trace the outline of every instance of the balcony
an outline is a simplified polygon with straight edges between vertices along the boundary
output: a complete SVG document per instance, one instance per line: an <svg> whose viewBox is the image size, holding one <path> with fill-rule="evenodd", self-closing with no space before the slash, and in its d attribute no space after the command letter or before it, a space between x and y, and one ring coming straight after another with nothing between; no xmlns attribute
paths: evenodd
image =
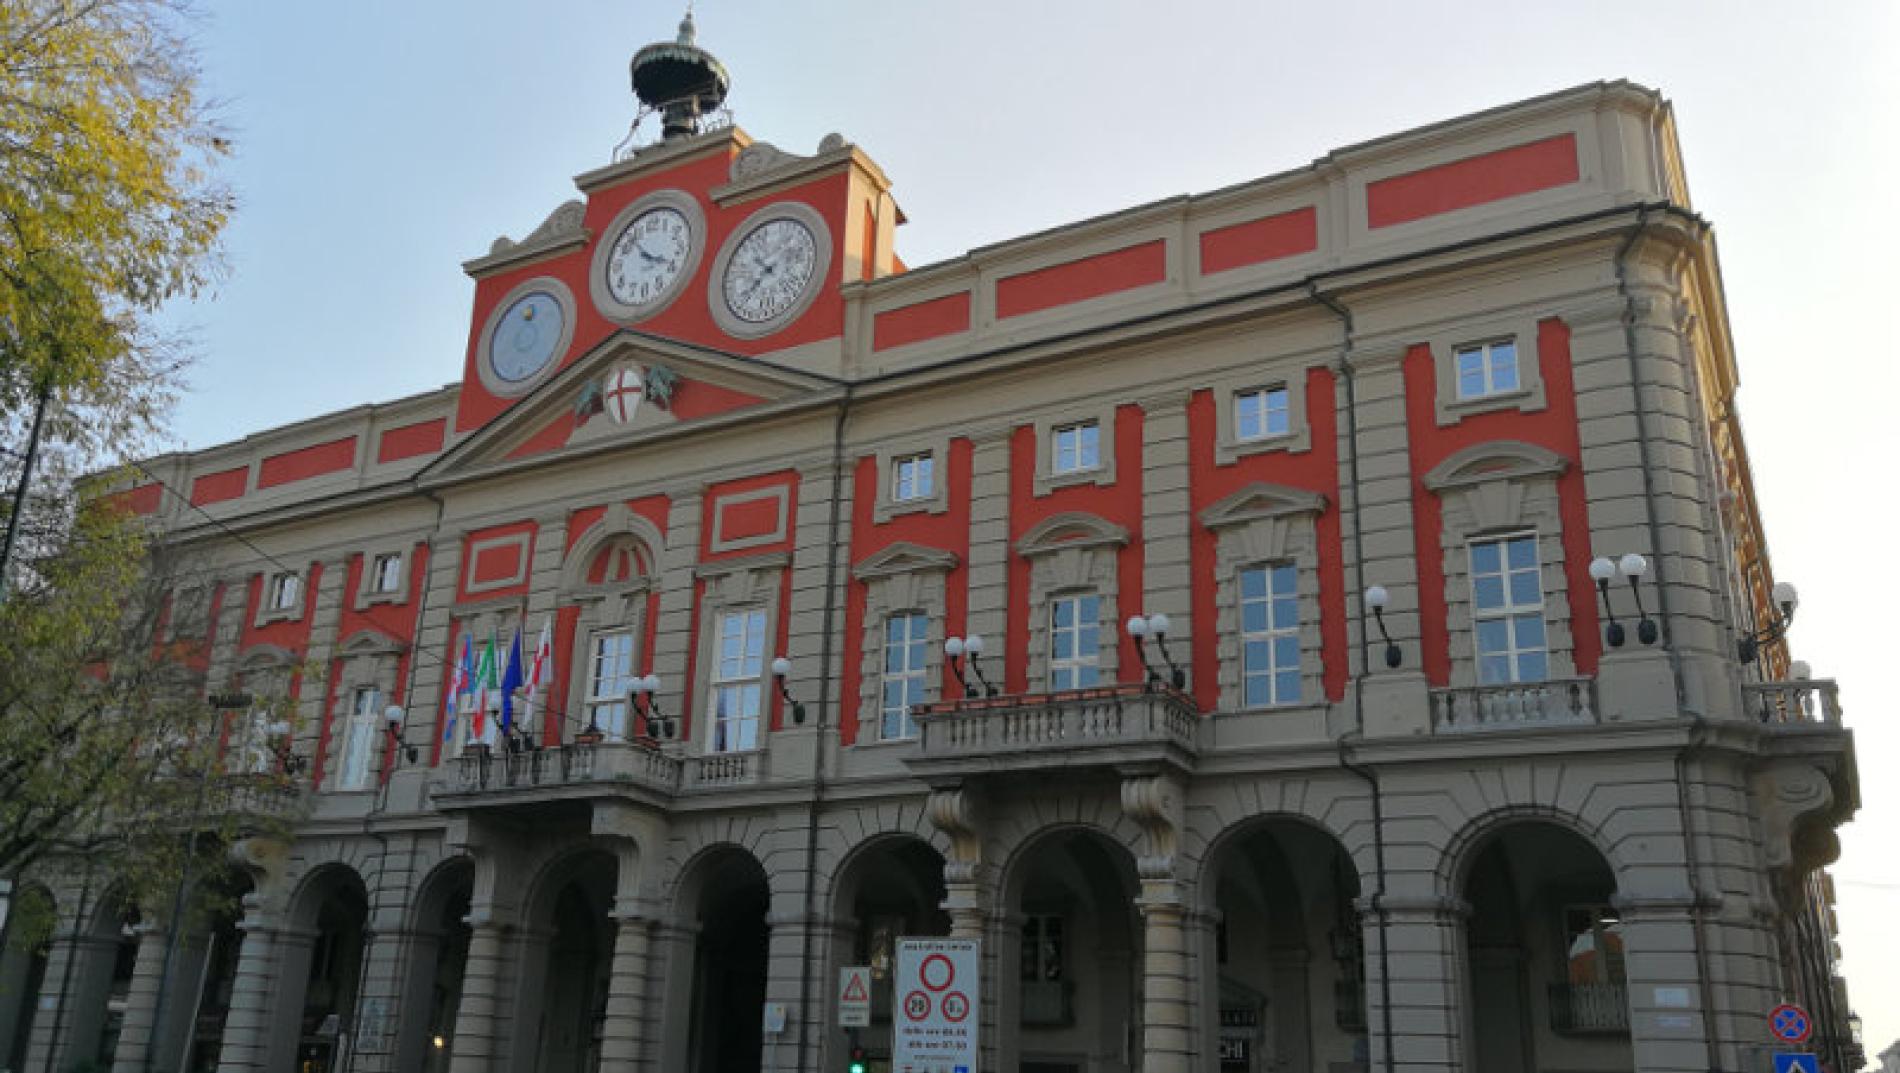
<svg viewBox="0 0 1900 1073"><path fill-rule="evenodd" d="M906 762L920 776L959 776L1017 771L1164 764L1191 770L1198 753L1199 716L1189 700L1179 693L1133 685L1053 693L971 698L922 706L912 711L921 733L918 749Z"/></svg>
<svg viewBox="0 0 1900 1073"><path fill-rule="evenodd" d="M1594 681L1585 677L1520 683L1434 689L1430 695L1433 734L1448 734L1591 724L1597 723Z"/></svg>
<svg viewBox="0 0 1900 1073"><path fill-rule="evenodd" d="M683 761L647 743L603 742L592 744L572 744L523 752L490 753L474 749L445 763L431 783L431 795L439 806L456 807L592 797L608 792L660 799L671 797L681 788Z"/></svg>
<svg viewBox="0 0 1900 1073"><path fill-rule="evenodd" d="M1629 1031L1629 1010L1627 985L1611 983L1585 984L1561 983L1549 985L1548 994L1551 1028L1558 1033L1570 1035L1627 1035Z"/></svg>
<svg viewBox="0 0 1900 1073"><path fill-rule="evenodd" d="M1764 724L1789 723L1823 723L1839 727L1842 718L1837 685L1833 680L1794 679L1774 682L1744 683L1743 690L1745 710Z"/></svg>

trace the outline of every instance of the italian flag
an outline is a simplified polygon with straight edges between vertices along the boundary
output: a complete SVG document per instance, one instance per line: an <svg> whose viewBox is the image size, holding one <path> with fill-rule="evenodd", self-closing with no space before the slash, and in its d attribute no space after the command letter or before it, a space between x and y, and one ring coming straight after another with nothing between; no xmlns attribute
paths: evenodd
<svg viewBox="0 0 1900 1073"><path fill-rule="evenodd" d="M491 636L484 646L474 672L475 703L471 727L473 741L486 742L486 715L491 695L497 694L499 687L496 668L497 658L495 639Z"/></svg>

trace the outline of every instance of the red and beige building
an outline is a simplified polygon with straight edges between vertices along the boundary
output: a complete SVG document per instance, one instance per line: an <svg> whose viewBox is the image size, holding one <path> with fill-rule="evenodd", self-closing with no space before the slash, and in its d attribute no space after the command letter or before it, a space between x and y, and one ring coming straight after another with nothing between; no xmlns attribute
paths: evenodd
<svg viewBox="0 0 1900 1073"><path fill-rule="evenodd" d="M136 929L109 882L44 881L61 923L49 949L0 960L0 1063L37 1071L100 1058L129 1073L157 1053L226 1073L844 1070L852 1046L889 1070L893 944L905 936L981 938L981 1069L1027 1073L1315 1070L1767 1070L1766 1012L1785 1000L1808 1006L1835 1061L1859 1061L1835 967L1825 865L1858 791L1834 685L1790 662L1735 407L1737 370L1711 227L1693 210L1668 103L1622 82L1592 84L1337 150L1298 170L1086 220L913 269L899 259L893 183L863 149L835 135L801 156L719 124L661 139L577 177L578 198L463 266L474 285L465 367L459 382L154 461L126 498L204 567L173 594L166 630L204 644L214 688L293 691L300 719L269 755L302 758L305 804L288 843L248 847L241 916L178 944L179 990L159 1008L165 929L151 906ZM450 687L463 651L520 634L528 655L546 625L554 671L506 735ZM839 968L874 967L872 1026L836 1028Z"/></svg>

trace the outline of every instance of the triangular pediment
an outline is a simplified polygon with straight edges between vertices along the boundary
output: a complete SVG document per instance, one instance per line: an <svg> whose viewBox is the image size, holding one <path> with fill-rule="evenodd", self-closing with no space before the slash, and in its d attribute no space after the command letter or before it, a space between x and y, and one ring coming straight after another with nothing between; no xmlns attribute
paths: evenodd
<svg viewBox="0 0 1900 1073"><path fill-rule="evenodd" d="M739 412L760 412L825 396L839 387L832 380L759 359L730 354L623 328L586 352L436 460L418 476L431 484L525 460L549 458L680 434L694 426L718 423Z"/></svg>
<svg viewBox="0 0 1900 1073"><path fill-rule="evenodd" d="M1214 529L1266 519L1303 514L1315 514L1324 510L1327 502L1325 495L1307 490L1263 482L1253 482L1208 506L1201 513L1201 521L1207 528Z"/></svg>
<svg viewBox="0 0 1900 1073"><path fill-rule="evenodd" d="M857 580L864 581L896 575L932 571L949 571L957 566L959 559L956 553L901 541L884 548L868 556L853 568L853 575Z"/></svg>

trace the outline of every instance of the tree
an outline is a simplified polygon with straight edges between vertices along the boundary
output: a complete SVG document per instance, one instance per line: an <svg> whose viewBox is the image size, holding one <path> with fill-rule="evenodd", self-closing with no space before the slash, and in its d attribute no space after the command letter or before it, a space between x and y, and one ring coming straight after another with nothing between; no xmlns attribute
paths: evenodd
<svg viewBox="0 0 1900 1073"><path fill-rule="evenodd" d="M153 343L146 317L168 299L198 294L220 269L218 238L232 211L232 198L210 166L230 148L199 94L195 52L186 35L190 13L179 0L0 0L0 411L19 412L47 389L81 399L123 390L126 364L148 361Z"/></svg>
<svg viewBox="0 0 1900 1073"><path fill-rule="evenodd" d="M105 497L81 504L60 544L32 561L11 598L0 606L0 876L15 876L28 867L75 863L128 883L138 904L162 906L188 865L196 877L207 877L226 864L225 848L240 837L281 835L297 799L295 777L282 769L298 669L286 667L275 683L244 682L259 693L241 710L219 710L207 700L210 632L192 605L195 575L162 549L153 547L145 527Z"/></svg>

